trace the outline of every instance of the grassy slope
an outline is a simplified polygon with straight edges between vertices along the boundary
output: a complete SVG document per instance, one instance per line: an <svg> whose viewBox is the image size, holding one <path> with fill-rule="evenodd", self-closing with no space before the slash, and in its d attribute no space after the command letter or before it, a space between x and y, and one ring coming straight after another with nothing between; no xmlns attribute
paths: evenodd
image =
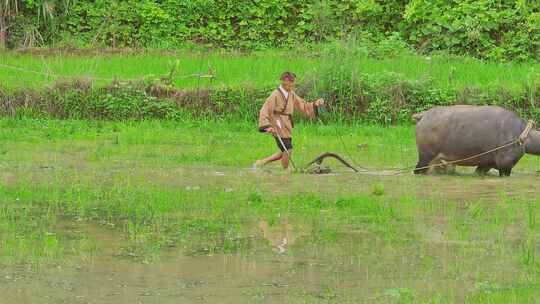
<svg viewBox="0 0 540 304"><path fill-rule="evenodd" d="M91 77L128 79L152 75L162 75L167 73L177 59L180 63L175 85L184 88L192 88L213 85L246 85L261 86L274 84L278 75L284 70L292 70L302 77L308 74L316 74L321 65L331 63L336 59L331 56L300 52L266 51L244 55L232 53L194 53L185 51L174 54L162 54L151 52L133 55L120 54L79 56L71 55L36 56L24 54L6 53L0 54L0 64L14 66L34 71L63 75L70 77ZM407 79L417 79L425 77L432 77L437 87L485 87L502 86L509 89L516 89L527 83L531 84L540 79L540 63L488 63L468 58L460 58L444 56L425 57L414 55L404 55L382 59L374 59L359 55L351 58L350 63L363 73L372 74L396 73ZM21 88L28 87L37 88L54 83L59 78L46 76L0 67L0 83L6 88ZM217 77L214 81L183 76L198 73L206 74L212 68ZM99 84L107 81L95 80Z"/></svg>

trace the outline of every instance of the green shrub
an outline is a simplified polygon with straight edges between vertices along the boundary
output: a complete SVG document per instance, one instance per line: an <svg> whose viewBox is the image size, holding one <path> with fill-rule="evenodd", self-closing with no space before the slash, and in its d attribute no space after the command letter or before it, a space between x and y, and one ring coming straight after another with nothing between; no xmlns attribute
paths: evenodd
<svg viewBox="0 0 540 304"><path fill-rule="evenodd" d="M213 47L256 49L275 47L291 48L299 45L348 39L359 37L366 43L366 52L376 56L383 56L395 50L412 46L421 52L442 51L457 54L468 54L480 58L496 60L522 60L539 59L540 33L540 2L528 0L471 0L457 1L435 0L343 0L339 1L321 0L296 0L292 1L276 0L245 1L229 0L126 0L56 1L52 15L45 24L40 17L42 1L22 1L20 11L10 27L10 46L15 47L24 43L26 37L37 37L36 43L59 46L72 45L79 47L88 46L175 48L195 43Z"/></svg>
<svg viewBox="0 0 540 304"><path fill-rule="evenodd" d="M434 1L418 0L412 0L407 5L404 13L403 34L409 41L421 50L446 50L453 53L467 53L477 57L497 60L504 59L512 59L525 60L538 58L538 47L540 31L538 13L540 6L538 2L525 0L515 1L506 0L502 1L486 0L445 1L441 0Z"/></svg>

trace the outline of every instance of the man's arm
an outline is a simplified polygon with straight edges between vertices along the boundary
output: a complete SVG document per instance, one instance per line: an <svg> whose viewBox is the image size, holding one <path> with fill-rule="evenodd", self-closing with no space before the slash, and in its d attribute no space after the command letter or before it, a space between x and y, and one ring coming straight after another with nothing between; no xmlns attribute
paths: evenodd
<svg viewBox="0 0 540 304"><path fill-rule="evenodd" d="M318 113L318 107L324 104L324 101L321 99L316 100L318 101L312 102L307 102L299 96L295 94L294 102L294 106L295 110L300 112L306 117L310 119L313 119L317 117Z"/></svg>

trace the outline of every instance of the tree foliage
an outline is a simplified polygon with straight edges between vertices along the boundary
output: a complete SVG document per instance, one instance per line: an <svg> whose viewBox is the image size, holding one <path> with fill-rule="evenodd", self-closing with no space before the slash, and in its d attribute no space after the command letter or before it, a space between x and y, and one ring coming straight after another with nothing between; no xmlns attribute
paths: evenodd
<svg viewBox="0 0 540 304"><path fill-rule="evenodd" d="M40 36L36 41L44 44L57 46L68 45L79 47L142 47L175 48L194 43L218 47L251 49L273 47L292 47L297 44L306 44L346 38L361 34L375 40L398 36L421 52L442 51L496 60L513 59L521 60L538 59L538 50L540 42L540 2L533 0L286 0L99 0L80 1L59 0L27 0L19 3L21 8L19 15L25 16L13 21L16 25L10 32L10 46L28 45L28 36ZM0 0L15 3L17 0Z"/></svg>

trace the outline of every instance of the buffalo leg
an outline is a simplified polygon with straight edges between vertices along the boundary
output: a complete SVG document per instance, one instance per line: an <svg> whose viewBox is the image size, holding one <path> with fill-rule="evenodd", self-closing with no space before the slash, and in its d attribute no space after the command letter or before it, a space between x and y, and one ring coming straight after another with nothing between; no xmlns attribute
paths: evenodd
<svg viewBox="0 0 540 304"><path fill-rule="evenodd" d="M496 168L499 170L499 175L502 176L510 176L512 170L515 165L519 160L522 156L520 154L517 158L515 154L508 153L504 154L500 153L502 154L497 155L495 159Z"/></svg>
<svg viewBox="0 0 540 304"><path fill-rule="evenodd" d="M499 169L499 176L502 177L506 176L510 176L512 169L513 168L503 168Z"/></svg>
<svg viewBox="0 0 540 304"><path fill-rule="evenodd" d="M413 174L425 174L428 172L429 168L424 168L428 166L429 166L434 157L431 155L419 154L419 160L413 172L415 173Z"/></svg>
<svg viewBox="0 0 540 304"><path fill-rule="evenodd" d="M491 168L492 167L486 166L478 166L475 171L476 174L481 175L486 175Z"/></svg>

